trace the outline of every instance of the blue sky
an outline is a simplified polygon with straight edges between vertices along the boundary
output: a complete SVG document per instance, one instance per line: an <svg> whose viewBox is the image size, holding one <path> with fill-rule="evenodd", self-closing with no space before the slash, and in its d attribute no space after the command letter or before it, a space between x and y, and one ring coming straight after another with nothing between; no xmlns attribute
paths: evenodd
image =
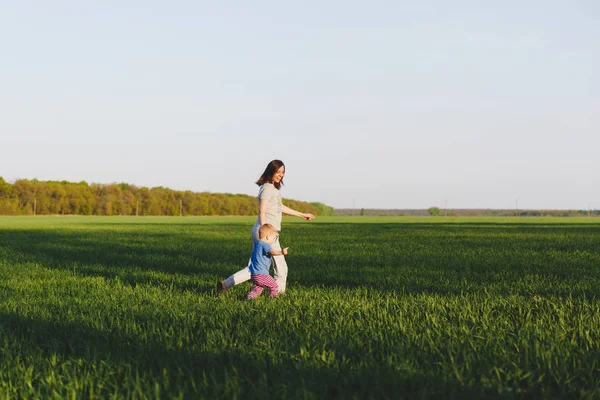
<svg viewBox="0 0 600 400"><path fill-rule="evenodd" d="M282 2L112 1L25 1L0 4L0 149L0 176L10 181L21 178L105 183L120 182L185 190L256 194L254 182L271 159L280 158L288 165L283 197L324 203L336 207L395 208L423 208L447 204L449 208L513 208L547 208L570 209L600 208L600 3L593 1L415 1L372 1Z"/></svg>

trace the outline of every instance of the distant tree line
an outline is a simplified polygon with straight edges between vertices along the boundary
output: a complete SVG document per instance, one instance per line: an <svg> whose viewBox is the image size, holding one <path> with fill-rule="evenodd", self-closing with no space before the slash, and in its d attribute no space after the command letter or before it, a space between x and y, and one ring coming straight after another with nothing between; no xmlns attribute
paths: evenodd
<svg viewBox="0 0 600 400"><path fill-rule="evenodd" d="M427 209L367 209L363 208L359 209L335 209L336 215L341 216L500 216L504 217L515 216L541 216L564 217L582 217L587 216L596 217L600 217L600 210L540 210L488 209L450 209L446 210L438 207L431 207Z"/></svg>
<svg viewBox="0 0 600 400"><path fill-rule="evenodd" d="M537 210L520 210L516 212L520 216L542 216L565 217L575 217L588 216L588 214L595 217L600 216L600 210Z"/></svg>
<svg viewBox="0 0 600 400"><path fill-rule="evenodd" d="M107 216L124 215L156 215L160 216L197 215L257 215L258 205L256 197L239 194L230 194L184 191L178 191L162 187L146 188L125 183L111 184L89 184L84 181L76 183L64 181L45 181L21 179L11 184L0 177L0 215L102 215ZM316 215L335 215L334 209L321 203L312 203L286 199L283 204L294 209Z"/></svg>

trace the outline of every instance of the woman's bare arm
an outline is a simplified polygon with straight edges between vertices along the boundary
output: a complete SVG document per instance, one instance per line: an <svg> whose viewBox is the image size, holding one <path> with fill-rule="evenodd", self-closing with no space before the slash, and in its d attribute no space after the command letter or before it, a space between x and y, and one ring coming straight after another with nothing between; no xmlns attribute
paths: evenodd
<svg viewBox="0 0 600 400"><path fill-rule="evenodd" d="M269 202L269 200L267 199L261 199L259 202L259 225L262 226L265 222L266 224L266 213Z"/></svg>
<svg viewBox="0 0 600 400"><path fill-rule="evenodd" d="M283 214L284 214L297 217L310 221L316 218L314 215L309 213L302 213L298 211L292 209L284 205L283 206L282 210Z"/></svg>

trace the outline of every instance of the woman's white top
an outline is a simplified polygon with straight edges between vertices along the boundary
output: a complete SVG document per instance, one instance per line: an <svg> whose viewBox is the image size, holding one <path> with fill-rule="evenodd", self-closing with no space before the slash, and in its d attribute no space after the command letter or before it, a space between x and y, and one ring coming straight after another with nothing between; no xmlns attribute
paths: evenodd
<svg viewBox="0 0 600 400"><path fill-rule="evenodd" d="M276 188L272 183L265 183L260 187L258 195L259 205L261 200L268 200L268 203L266 211L266 220L262 223L268 223L274 226L279 231L281 230L282 212L282 198L280 190ZM256 223L259 225L260 215Z"/></svg>

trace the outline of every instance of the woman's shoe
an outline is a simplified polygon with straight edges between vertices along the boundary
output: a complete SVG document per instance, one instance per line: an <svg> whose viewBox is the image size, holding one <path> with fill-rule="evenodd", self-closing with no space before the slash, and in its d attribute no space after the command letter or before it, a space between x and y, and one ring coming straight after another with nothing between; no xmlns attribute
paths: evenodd
<svg viewBox="0 0 600 400"><path fill-rule="evenodd" d="M228 289L224 281L218 281L216 285L216 292L217 296L219 296L221 295L228 290Z"/></svg>

